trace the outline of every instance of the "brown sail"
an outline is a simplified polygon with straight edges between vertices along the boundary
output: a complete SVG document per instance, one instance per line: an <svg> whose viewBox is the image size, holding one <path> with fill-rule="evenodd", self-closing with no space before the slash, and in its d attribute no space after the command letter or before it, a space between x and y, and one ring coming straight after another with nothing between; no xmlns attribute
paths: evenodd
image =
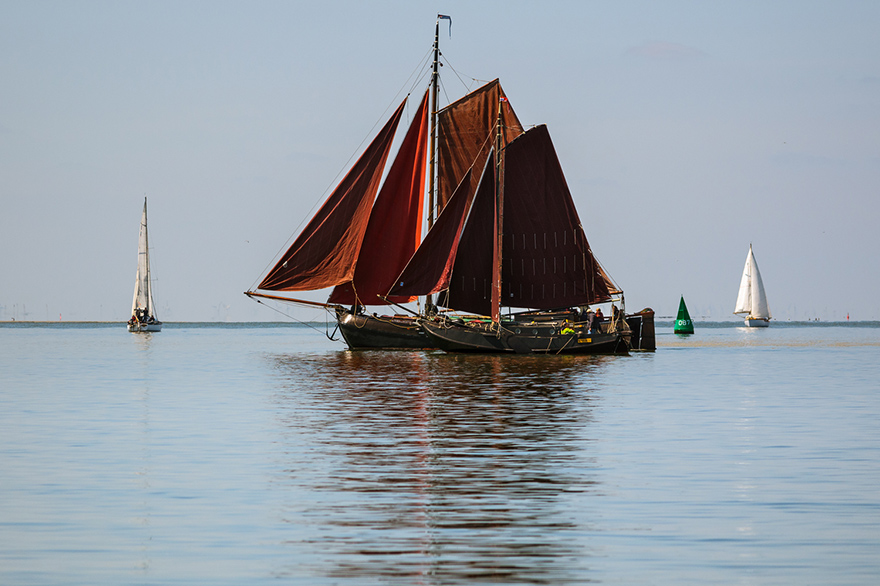
<svg viewBox="0 0 880 586"><path fill-rule="evenodd" d="M467 192L470 184L470 171L469 169L432 228L416 251L390 291L389 295L407 295L411 296L432 295L448 288L454 260L458 249L461 232L470 207L471 202Z"/></svg>
<svg viewBox="0 0 880 586"><path fill-rule="evenodd" d="M504 306L549 309L604 302L611 298L604 275L591 251L546 125L541 125L532 129L507 146L504 179L502 294Z"/></svg>
<svg viewBox="0 0 880 586"><path fill-rule="evenodd" d="M295 241L259 285L259 289L279 291L304 291L321 289L349 281L353 278L356 262L370 215L371 205L376 195L395 131L403 111L404 101Z"/></svg>
<svg viewBox="0 0 880 586"><path fill-rule="evenodd" d="M476 190L480 175L494 142L499 113L499 103L504 100L501 110L501 127L505 144L524 132L515 113L507 100L497 79L470 93L437 113L438 210L442 210L468 170L472 168L478 171L472 174L467 197L472 197Z"/></svg>
<svg viewBox="0 0 880 586"><path fill-rule="evenodd" d="M336 286L327 302L351 305L386 305L390 303L407 303L415 298L408 296L397 296L382 297L387 293L421 241L421 232L427 157L428 117L428 93L426 92L373 206L357 260L353 279Z"/></svg>
<svg viewBox="0 0 880 586"><path fill-rule="evenodd" d="M501 304L510 307L537 309L553 309L608 301L611 297L605 275L591 252L546 126L541 125L528 131L509 144L506 150L505 159L501 264ZM439 304L453 309L492 316L493 266L496 258L494 227L500 211L496 209L493 173L485 173L471 207L467 222L461 234L448 291L448 299L440 298Z"/></svg>

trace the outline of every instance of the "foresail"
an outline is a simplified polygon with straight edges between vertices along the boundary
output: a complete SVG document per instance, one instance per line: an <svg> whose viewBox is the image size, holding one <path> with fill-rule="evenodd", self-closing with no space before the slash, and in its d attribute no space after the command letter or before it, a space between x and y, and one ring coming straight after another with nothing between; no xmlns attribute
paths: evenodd
<svg viewBox="0 0 880 586"><path fill-rule="evenodd" d="M349 281L353 278L355 265L369 218L371 205L376 195L393 137L404 107L404 101L295 241L259 285L259 289L279 291L301 291L321 289Z"/></svg>
<svg viewBox="0 0 880 586"><path fill-rule="evenodd" d="M356 264L353 280L336 286L329 299L329 303L369 305L384 305L390 303L405 303L414 299L408 296L384 297L416 249L421 239L422 215L424 201L428 143L428 93L426 92L372 208Z"/></svg>
<svg viewBox="0 0 880 586"><path fill-rule="evenodd" d="M752 298L752 275L754 258L751 245L745 263L733 314L749 314L752 310L753 305Z"/></svg>
<svg viewBox="0 0 880 586"><path fill-rule="evenodd" d="M468 94L440 111L437 116L438 210L442 210L469 169L482 170L487 159L490 149L494 146L495 130L499 112L499 103L503 106L501 110L503 137L506 144L524 132L515 113L506 98L497 79ZM475 192L481 175L473 172L468 190L469 199Z"/></svg>
<svg viewBox="0 0 880 586"><path fill-rule="evenodd" d="M391 289L388 295L404 295L413 296L434 294L448 288L454 263L459 246L459 240L471 202L468 196L468 190L472 170L469 170L419 247L411 258Z"/></svg>
<svg viewBox="0 0 880 586"><path fill-rule="evenodd" d="M493 237L495 212L495 177L494 166L491 161L486 163L458 242L458 249L462 253L455 256L447 288L447 294L438 296L437 305L453 309L488 316L492 310ZM461 195L467 195L463 182Z"/></svg>

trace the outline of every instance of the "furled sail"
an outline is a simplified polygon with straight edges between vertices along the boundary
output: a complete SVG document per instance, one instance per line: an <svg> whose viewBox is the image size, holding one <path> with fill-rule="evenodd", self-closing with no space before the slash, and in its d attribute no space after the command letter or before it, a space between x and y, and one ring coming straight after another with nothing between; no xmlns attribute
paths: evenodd
<svg viewBox="0 0 880 586"><path fill-rule="evenodd" d="M376 195L396 128L403 112L404 101L298 237L258 286L260 289L280 291L303 291L320 289L351 281L354 276L356 263L370 215L371 205Z"/></svg>
<svg viewBox="0 0 880 586"><path fill-rule="evenodd" d="M503 104L500 114L504 142L508 143L524 131L515 113L507 100L497 79L470 93L437 113L438 210L442 210L469 169L482 170L494 142L499 113L499 103ZM472 197L476 190L481 175L471 174L468 197Z"/></svg>
<svg viewBox="0 0 880 586"><path fill-rule="evenodd" d="M428 93L426 92L372 208L358 257L352 280L336 286L329 299L329 303L368 305L381 305L391 303L407 303L415 298L408 296L398 296L384 297L420 243L427 158L428 116Z"/></svg>

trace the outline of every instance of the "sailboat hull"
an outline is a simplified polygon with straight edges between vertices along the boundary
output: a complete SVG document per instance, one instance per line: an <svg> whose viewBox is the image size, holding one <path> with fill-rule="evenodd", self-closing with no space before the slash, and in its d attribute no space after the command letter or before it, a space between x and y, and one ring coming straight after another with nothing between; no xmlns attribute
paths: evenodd
<svg viewBox="0 0 880 586"><path fill-rule="evenodd" d="M355 315L348 311L337 310L337 321L339 329L348 347L352 349L419 349L436 347L433 341L420 326L416 317L400 316L378 316L361 314Z"/></svg>
<svg viewBox="0 0 880 586"><path fill-rule="evenodd" d="M136 323L128 323L128 331L133 333L148 332L157 332L161 331L162 326L162 322L146 323Z"/></svg>
<svg viewBox="0 0 880 586"><path fill-rule="evenodd" d="M769 318L760 318L746 317L743 324L747 327L768 327L770 322Z"/></svg>
<svg viewBox="0 0 880 586"><path fill-rule="evenodd" d="M625 334L621 332L607 333L588 333L585 329L571 333L561 333L559 324L552 323L546 324L507 322L503 324L500 335L491 323L475 321L468 324L455 322L436 322L421 320L421 325L439 348L447 352L539 354L627 354L629 350L629 343Z"/></svg>

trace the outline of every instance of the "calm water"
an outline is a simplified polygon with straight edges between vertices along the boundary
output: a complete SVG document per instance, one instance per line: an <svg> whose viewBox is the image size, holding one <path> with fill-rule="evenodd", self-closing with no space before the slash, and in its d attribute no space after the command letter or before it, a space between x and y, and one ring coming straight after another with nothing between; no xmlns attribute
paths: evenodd
<svg viewBox="0 0 880 586"><path fill-rule="evenodd" d="M0 326L0 585L238 584L337 584L876 584L880 578L880 324L823 326L776 324L765 331L697 324L697 334L685 339L671 334L671 324L659 328L657 353L615 357L456 356L426 352L351 352L308 327L246 325L215 327L170 324L159 334L130 335L122 325Z"/></svg>

